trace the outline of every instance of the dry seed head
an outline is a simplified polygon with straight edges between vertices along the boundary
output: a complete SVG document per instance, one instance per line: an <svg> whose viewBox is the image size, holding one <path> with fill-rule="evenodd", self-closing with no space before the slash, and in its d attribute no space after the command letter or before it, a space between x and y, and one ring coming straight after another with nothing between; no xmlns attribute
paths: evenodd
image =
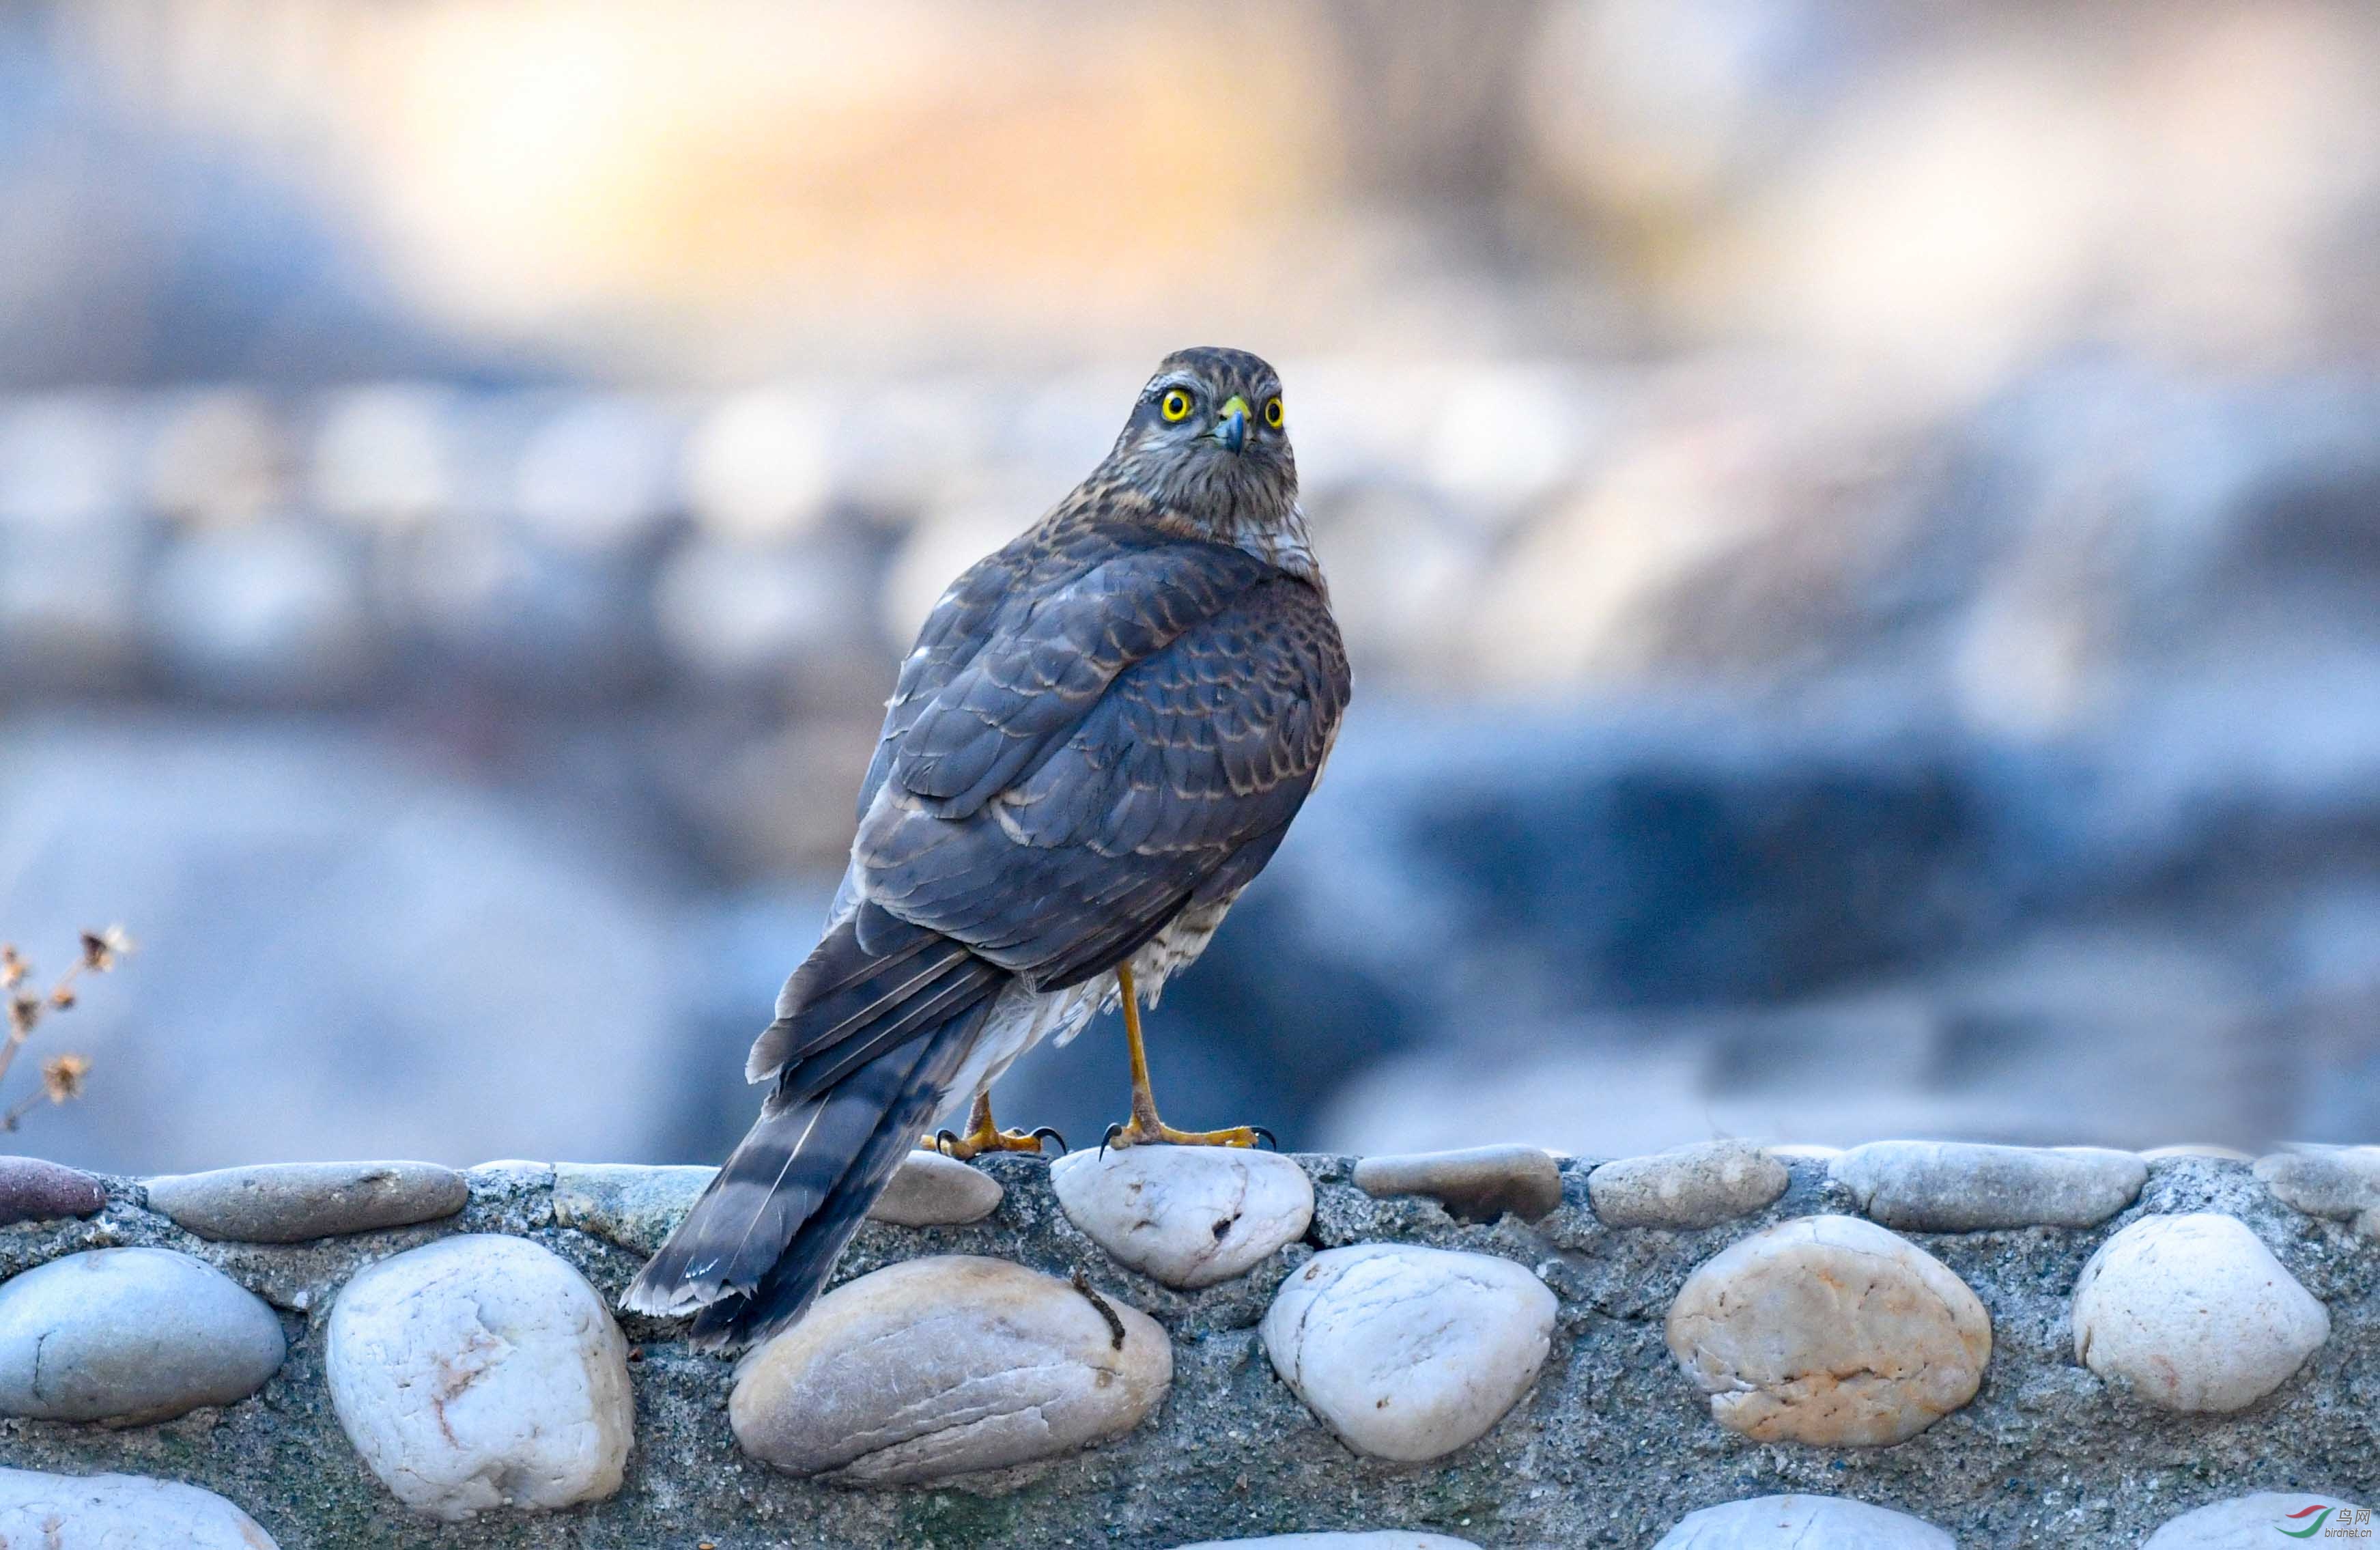
<svg viewBox="0 0 2380 1550"><path fill-rule="evenodd" d="M79 1054L67 1053L53 1056L42 1063L42 1077L45 1092L52 1104L63 1104L81 1096L91 1063L88 1057Z"/></svg>
<svg viewBox="0 0 2380 1550"><path fill-rule="evenodd" d="M120 925L111 925L103 931L96 933L86 930L80 934L83 966L96 972L106 972L115 967L118 958L132 953L136 945Z"/></svg>

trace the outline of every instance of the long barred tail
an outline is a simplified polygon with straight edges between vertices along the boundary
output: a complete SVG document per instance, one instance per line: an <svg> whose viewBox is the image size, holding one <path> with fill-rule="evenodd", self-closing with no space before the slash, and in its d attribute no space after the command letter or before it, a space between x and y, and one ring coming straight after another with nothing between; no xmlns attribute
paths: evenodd
<svg viewBox="0 0 2380 1550"><path fill-rule="evenodd" d="M831 1059L790 1062L759 1120L664 1245L633 1282L622 1302L629 1310L669 1317L695 1313L691 1340L699 1349L754 1343L799 1318L822 1289L843 1249L920 1132L942 1105L1007 976L975 959L941 974L917 972L933 953L908 953L892 959L860 950L847 927L834 933L787 988L788 1007L761 1044L785 1047L787 1024L830 1027L841 1054Z"/></svg>

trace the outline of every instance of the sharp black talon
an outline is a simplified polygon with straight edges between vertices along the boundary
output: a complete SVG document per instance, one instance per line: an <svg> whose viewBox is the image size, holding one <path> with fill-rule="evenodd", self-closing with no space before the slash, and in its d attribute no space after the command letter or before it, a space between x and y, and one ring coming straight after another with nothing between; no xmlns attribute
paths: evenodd
<svg viewBox="0 0 2380 1550"><path fill-rule="evenodd" d="M1099 1155L1103 1159L1105 1152L1117 1136L1124 1130L1125 1127L1122 1122L1111 1123L1104 1134Z"/></svg>
<svg viewBox="0 0 2380 1550"><path fill-rule="evenodd" d="M1070 1151L1062 1133L1052 1128L1044 1126L1037 1129L1031 1132L1032 1139L1038 1141L1046 1137L1059 1144L1062 1154Z"/></svg>
<svg viewBox="0 0 2380 1550"><path fill-rule="evenodd" d="M1256 1135L1270 1145L1271 1149L1278 1153L1280 1148L1277 1137L1266 1128L1259 1126L1249 1127Z"/></svg>
<svg viewBox="0 0 2380 1550"><path fill-rule="evenodd" d="M961 1139L953 1130L944 1129L937 1131L934 1139L936 1151L945 1155L952 1155L951 1149L960 1142Z"/></svg>

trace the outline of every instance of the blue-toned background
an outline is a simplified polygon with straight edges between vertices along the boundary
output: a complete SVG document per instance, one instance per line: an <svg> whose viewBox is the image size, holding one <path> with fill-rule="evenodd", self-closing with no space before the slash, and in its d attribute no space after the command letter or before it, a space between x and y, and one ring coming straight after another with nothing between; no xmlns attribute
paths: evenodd
<svg viewBox="0 0 2380 1550"><path fill-rule="evenodd" d="M1874 0L1497 0L1460 7L740 0L80 0L0 11L0 934L54 970L81 925L124 921L142 951L40 1032L0 1100L30 1091L43 1054L88 1053L88 1095L30 1114L9 1146L139 1172L298 1156L713 1158L749 1117L740 1053L818 929L892 666L934 593L1088 470L1159 355L1192 341L1245 345L1275 360L1360 689L1332 770L1275 865L1150 1024L1160 1094L1177 1123L1264 1122L1294 1147L1375 1150L1515 1139L1607 1155L1718 1134L1836 1143L1900 1133L2118 1143L2380 1139L2380 15L2362 2L1900 6ZM1090 1138L1125 1109L1121 1040L1107 1022L1010 1078L1002 1118Z"/></svg>

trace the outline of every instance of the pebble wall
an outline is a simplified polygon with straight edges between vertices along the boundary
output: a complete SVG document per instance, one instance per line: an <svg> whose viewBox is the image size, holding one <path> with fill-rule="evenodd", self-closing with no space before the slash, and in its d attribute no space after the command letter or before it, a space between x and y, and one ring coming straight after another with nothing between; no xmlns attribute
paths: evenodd
<svg viewBox="0 0 2380 1550"><path fill-rule="evenodd" d="M0 1547L164 1544L237 1546L940 1546L1152 1550L1234 1543L1347 1547L2247 1545L2368 1538L2380 1489L2380 1147L2289 1151L2268 1158L1884 1141L1845 1153L1721 1141L1599 1164L1517 1148L1369 1160L1168 1149L968 1165L917 1153L809 1317L741 1361L690 1352L674 1324L614 1314L616 1295L702 1185L708 1169L506 1162L458 1173L423 1164L290 1165L149 1180L96 1179L24 1158L0 1161Z"/></svg>

